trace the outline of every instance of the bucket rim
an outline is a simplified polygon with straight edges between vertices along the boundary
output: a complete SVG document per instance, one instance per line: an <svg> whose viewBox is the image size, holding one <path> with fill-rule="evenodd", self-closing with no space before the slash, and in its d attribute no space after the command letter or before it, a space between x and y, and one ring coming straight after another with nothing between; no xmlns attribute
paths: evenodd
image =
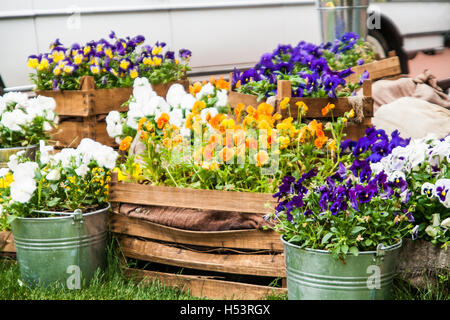
<svg viewBox="0 0 450 320"><path fill-rule="evenodd" d="M39 144L32 144L34 145L22 146L17 147L1 148L0 146L0 151L8 151L19 150L23 150L28 149L35 148L39 147Z"/></svg>
<svg viewBox="0 0 450 320"><path fill-rule="evenodd" d="M31 218L27 217L19 217L15 218L18 220L27 221L47 221L52 220L69 219L73 219L73 214L67 213L68 214L64 216L54 217L38 217L40 218L34 217ZM83 217L85 217L96 214L104 212L106 212L111 208L111 204L108 202L106 207L94 211L83 213L82 214ZM51 212L52 211L47 211L33 210L33 212L50 214ZM58 213L58 210L53 212Z"/></svg>
<svg viewBox="0 0 450 320"><path fill-rule="evenodd" d="M318 249L306 248L302 248L297 245L293 244L289 242L284 239L284 235L281 235L280 238L283 244L287 245L288 246L294 247L300 250L304 250L304 251L322 254L332 254L327 250ZM401 238L400 241L392 245L385 247L382 248L382 251L392 251L398 249L402 246L403 242ZM359 251L359 255L372 255L377 254L377 253L376 249L371 251Z"/></svg>

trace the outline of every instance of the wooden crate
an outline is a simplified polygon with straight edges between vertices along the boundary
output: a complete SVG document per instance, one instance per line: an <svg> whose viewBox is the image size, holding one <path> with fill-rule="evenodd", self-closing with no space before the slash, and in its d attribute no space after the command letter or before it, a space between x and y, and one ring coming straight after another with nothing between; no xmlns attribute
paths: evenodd
<svg viewBox="0 0 450 320"><path fill-rule="evenodd" d="M129 217L118 213L119 205L125 203L144 205L226 211L265 214L272 210L276 202L270 194L176 188L117 182L117 177L114 173L109 189L113 212L110 217L110 229L118 238L125 257L171 266L193 269L199 272L220 273L220 275L182 275L157 271L127 270L127 273L136 275L138 280L144 278L151 279L158 278L164 285L177 286L192 290L192 295L223 299L261 299L272 293L286 293L287 289L226 279L226 275L280 278L285 279L285 267L282 243L278 234L271 230L259 230L255 229L219 231L191 231L165 226L141 219ZM265 203L269 203L272 208L266 208Z"/></svg>
<svg viewBox="0 0 450 320"><path fill-rule="evenodd" d="M16 253L16 250L14 242L14 238L11 232L7 231L0 231L0 254L4 253L9 254Z"/></svg>
<svg viewBox="0 0 450 320"><path fill-rule="evenodd" d="M129 108L121 105L128 100L132 94L133 87L123 88L97 89L95 83L94 78L90 76L83 76L80 81L80 90L52 91L53 90L36 91L36 94L54 98L56 102L56 112L60 118L59 127L51 132L56 147L76 147L82 138L87 137L107 145L116 146L114 140L109 137L106 132L106 128L105 117L110 111L115 110L122 112L127 112ZM160 96L165 97L170 86L175 83L181 83L187 92L189 88L189 82L186 78L166 84L160 84L152 85L155 92Z"/></svg>
<svg viewBox="0 0 450 320"><path fill-rule="evenodd" d="M384 59L378 60L365 64L358 66L352 67L353 74L349 75L346 79L347 82L353 82L351 83L359 82L361 75L366 71L368 72L372 81L381 80L379 79L389 78L397 76L401 74L401 69L399 57L395 55L395 51L390 51L388 57Z"/></svg>

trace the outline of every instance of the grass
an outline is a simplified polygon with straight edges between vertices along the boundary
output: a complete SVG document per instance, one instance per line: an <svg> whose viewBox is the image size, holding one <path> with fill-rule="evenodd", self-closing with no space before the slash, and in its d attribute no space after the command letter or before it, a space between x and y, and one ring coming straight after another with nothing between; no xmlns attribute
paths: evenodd
<svg viewBox="0 0 450 320"><path fill-rule="evenodd" d="M20 270L18 264L7 258L0 258L0 299L9 300L87 300L187 300L200 299L197 297L193 297L189 292L185 292L179 289L164 286L156 280L151 283L137 283L126 278L124 273L120 266L119 258L112 247L109 247L107 257L108 261L108 265L105 272L96 274L87 287L79 290L72 290L68 289L62 285L55 284L44 288L29 288L21 282Z"/></svg>
<svg viewBox="0 0 450 320"><path fill-rule="evenodd" d="M61 285L56 284L45 288L29 288L22 283L18 264L10 258L0 257L0 300L197 300L206 298L194 297L189 293L173 287L166 287L156 280L151 282L137 283L127 278L120 264L114 245L109 245L107 254L108 266L105 272L96 274L89 286L80 290L70 290ZM399 278L395 278L392 291L392 299L397 300L450 300L450 272L444 275L437 275L428 279L425 288L420 289ZM288 295L272 295L265 298L269 300L286 300Z"/></svg>

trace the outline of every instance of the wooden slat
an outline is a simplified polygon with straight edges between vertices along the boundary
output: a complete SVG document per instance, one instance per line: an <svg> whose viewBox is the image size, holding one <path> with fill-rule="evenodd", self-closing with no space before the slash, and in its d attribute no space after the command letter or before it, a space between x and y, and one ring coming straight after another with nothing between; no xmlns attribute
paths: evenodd
<svg viewBox="0 0 450 320"><path fill-rule="evenodd" d="M359 82L360 76L367 70L372 80L376 80L387 77L394 76L401 74L401 70L399 58L396 56L394 56L359 66L356 66L351 69L355 72L346 78L346 82Z"/></svg>
<svg viewBox="0 0 450 320"><path fill-rule="evenodd" d="M333 117L339 117L344 115L344 113L350 111L352 108L347 98L298 98L294 97L290 99L290 114L288 108L281 110L280 107L280 101L277 101L277 108L278 112L282 114L283 117L293 116L294 120L297 116L298 108L295 104L300 101L302 101L307 105L309 109L306 114L304 118L315 119L319 119L328 118L331 116L328 114L324 116L321 111L328 103L334 104L336 109L333 109ZM365 117L373 117L373 101L372 97L364 97L363 104L363 112Z"/></svg>
<svg viewBox="0 0 450 320"><path fill-rule="evenodd" d="M121 247L123 252L126 257L163 264L201 270L239 274L276 277L285 277L285 266L283 254L226 254L199 252L167 245L151 241L145 241L130 237L122 236L120 240Z"/></svg>
<svg viewBox="0 0 450 320"><path fill-rule="evenodd" d="M40 90L36 91L36 94L54 98L56 103L56 113L61 116L80 116L84 117L102 114L106 114L113 110L124 112L129 108L121 105L125 102L128 101L133 91L133 87L123 88L95 89L95 84L92 77L87 76L80 79L81 86L80 90L68 90L64 91ZM158 84L152 85L154 91L160 96L165 98L168 90L172 84L177 83L182 84L187 93L189 88L189 81L185 79L180 80L165 84Z"/></svg>
<svg viewBox="0 0 450 320"><path fill-rule="evenodd" d="M0 231L0 252L13 253L17 252L16 251L15 245L14 242L14 238L11 232L7 231Z"/></svg>
<svg viewBox="0 0 450 320"><path fill-rule="evenodd" d="M205 297L213 299L224 299L228 300L233 299L256 300L265 299L268 295L275 294L286 294L288 289L282 288L277 288L265 286L234 282L214 279L210 277L186 275L174 274L153 271L141 270L126 268L125 274L137 282L150 282L154 279L158 279L164 286L174 286L185 291L190 290L191 294L196 297Z"/></svg>
<svg viewBox="0 0 450 320"><path fill-rule="evenodd" d="M154 223L141 219L133 218L117 214L110 214L110 231L114 233L176 243L212 247L257 250L270 250L274 252L283 252L283 246L279 234L271 230L258 230L254 229L246 230L214 231L195 231L178 229Z"/></svg>
<svg viewBox="0 0 450 320"><path fill-rule="evenodd" d="M106 122L104 121L100 122L90 121L86 118L83 118L84 121L80 121L64 120L59 123L57 128L50 133L52 139L56 141L55 146L58 147L77 147L80 141L84 138L90 138L106 145L113 146L117 146L114 140L108 136L106 129Z"/></svg>
<svg viewBox="0 0 450 320"><path fill-rule="evenodd" d="M146 205L165 206L174 206L184 208L225 211L256 213L266 214L273 211L276 203L271 194L214 190L192 189L171 187L143 185L132 183L119 183L111 182L109 191L111 202L121 202ZM264 205L269 202L269 209Z"/></svg>
<svg viewBox="0 0 450 320"><path fill-rule="evenodd" d="M228 95L228 101L233 109L234 108L240 103L242 103L246 106L247 106L251 105L255 107L261 103L266 101L265 100L257 101L257 96L255 95L245 94L234 91L230 91Z"/></svg>

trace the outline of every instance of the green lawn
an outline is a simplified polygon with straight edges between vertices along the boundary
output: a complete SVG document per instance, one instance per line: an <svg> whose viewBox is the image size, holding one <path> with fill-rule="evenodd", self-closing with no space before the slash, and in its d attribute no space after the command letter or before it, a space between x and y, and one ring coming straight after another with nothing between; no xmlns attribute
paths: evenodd
<svg viewBox="0 0 450 320"><path fill-rule="evenodd" d="M96 275L88 287L78 290L70 290L61 285L60 286L54 285L45 289L37 288L30 289L23 284L20 279L20 272L17 263L9 258L0 257L0 300L6 300L17 299L23 300L27 299L44 300L113 300L117 299L122 300L188 300L205 299L203 298L195 297L186 292L175 288L165 287L156 281L149 283L136 283L126 278L123 271L120 266L119 259L114 250L108 249L108 266L104 273ZM392 298L396 300L450 300L450 286L449 273L445 276L442 275L434 280L437 285L434 289L430 286L425 289L418 289L413 287L403 280L396 278L393 286ZM286 295L279 296L270 296L266 299L287 299Z"/></svg>

